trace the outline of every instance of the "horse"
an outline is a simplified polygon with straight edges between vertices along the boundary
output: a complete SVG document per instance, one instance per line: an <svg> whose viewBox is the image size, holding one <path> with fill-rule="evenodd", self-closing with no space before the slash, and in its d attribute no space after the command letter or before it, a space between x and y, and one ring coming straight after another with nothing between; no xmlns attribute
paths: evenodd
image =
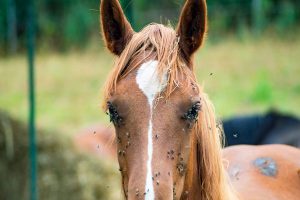
<svg viewBox="0 0 300 200"><path fill-rule="evenodd" d="M76 133L72 139L74 147L79 151L93 154L103 159L108 160L114 162L117 160L116 153L116 142L112 136L114 134L114 130L110 127L104 126L106 125L96 124L83 129Z"/></svg>
<svg viewBox="0 0 300 200"><path fill-rule="evenodd" d="M226 145L230 146L238 144L285 144L296 147L300 148L300 119L294 116L286 114L281 113L275 110L271 110L265 114L256 114L245 116L237 116L223 121L223 126L226 138Z"/></svg>
<svg viewBox="0 0 300 200"><path fill-rule="evenodd" d="M108 50L117 57L115 65L108 78L104 88L104 97L103 110L108 113L110 120L114 125L117 144L117 154L122 182L122 186L125 200L140 199L151 200L155 199L206 200L228 200L241 199L245 200L270 199L286 199L295 200L300 198L300 150L295 148L282 145L252 146L238 146L223 148L223 139L222 128L215 116L214 107L208 96L197 82L194 71L193 58L196 52L203 44L207 30L207 9L205 0L186 0L176 29L160 24L151 23L138 32L134 31L125 16L118 0L102 0L100 6L100 22L104 43Z"/></svg>

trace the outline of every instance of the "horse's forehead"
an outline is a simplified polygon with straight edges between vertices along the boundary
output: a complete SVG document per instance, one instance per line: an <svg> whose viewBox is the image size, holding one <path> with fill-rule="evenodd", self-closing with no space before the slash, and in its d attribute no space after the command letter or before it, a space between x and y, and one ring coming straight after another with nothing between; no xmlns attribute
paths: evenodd
<svg viewBox="0 0 300 200"><path fill-rule="evenodd" d="M188 75L189 71L177 73L177 77L173 81L169 80L173 77L170 70L168 68L162 69L160 67L160 63L156 60L148 60L138 66L125 76L118 81L117 87L115 92L113 95L112 101L122 104L122 101L126 105L140 105L149 104L154 101L157 100L157 101L163 97L168 96L168 102L175 102L184 104L188 104L192 102L195 102L199 95L199 90L193 79ZM176 85L172 85L173 82ZM167 92L171 91L171 93Z"/></svg>
<svg viewBox="0 0 300 200"><path fill-rule="evenodd" d="M154 60L149 60L151 61L146 62L140 66L141 67L137 70L136 77L136 82L139 88L144 94L147 98L150 104L154 99L156 95L164 90L167 84L167 74L165 71L162 75L162 77L159 77L158 70L158 61Z"/></svg>

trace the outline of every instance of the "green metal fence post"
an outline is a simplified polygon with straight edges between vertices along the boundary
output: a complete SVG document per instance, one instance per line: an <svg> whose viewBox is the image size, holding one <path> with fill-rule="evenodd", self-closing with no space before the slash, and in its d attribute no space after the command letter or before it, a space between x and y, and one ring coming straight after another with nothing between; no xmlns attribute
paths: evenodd
<svg viewBox="0 0 300 200"><path fill-rule="evenodd" d="M259 36L261 34L263 27L263 9L262 0L252 0L252 23L253 33L257 36Z"/></svg>
<svg viewBox="0 0 300 200"><path fill-rule="evenodd" d="M36 140L35 117L35 97L34 64L34 54L35 38L35 34L34 7L33 0L28 0L27 15L28 16L27 21L27 41L29 69L28 71L29 103L29 155L30 163L29 167L30 193L30 200L38 200L37 190L38 192L37 185L37 162L36 155L37 157L36 144Z"/></svg>
<svg viewBox="0 0 300 200"><path fill-rule="evenodd" d="M17 23L16 8L16 4L14 0L7 0L7 34L8 50L9 54L15 54L17 50Z"/></svg>

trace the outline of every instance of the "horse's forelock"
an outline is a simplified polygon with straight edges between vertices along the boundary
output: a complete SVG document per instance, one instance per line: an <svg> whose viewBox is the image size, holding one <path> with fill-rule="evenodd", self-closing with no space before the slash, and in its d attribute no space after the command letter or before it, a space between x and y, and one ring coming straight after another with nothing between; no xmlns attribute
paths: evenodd
<svg viewBox="0 0 300 200"><path fill-rule="evenodd" d="M184 80L187 82L196 81L190 69L181 57L178 45L179 39L172 27L167 27L160 24L150 24L139 32L134 34L131 40L117 60L113 69L106 83L104 90L104 110L107 110L106 103L107 101L116 90L116 88L118 81L142 65L146 61L153 59L158 60L158 75L161 76L164 72L168 71L168 84L165 91L165 95L168 97L179 84L179 77L185 76Z"/></svg>

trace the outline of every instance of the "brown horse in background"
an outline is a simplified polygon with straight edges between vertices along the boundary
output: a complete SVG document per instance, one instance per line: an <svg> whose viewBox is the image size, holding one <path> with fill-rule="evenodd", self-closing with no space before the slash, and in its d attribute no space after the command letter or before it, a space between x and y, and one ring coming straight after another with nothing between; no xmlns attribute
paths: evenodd
<svg viewBox="0 0 300 200"><path fill-rule="evenodd" d="M113 161L113 162L117 160L116 155L116 142L114 139L113 134L114 136L114 131L111 127L107 127L103 125L97 124L98 125L93 125L83 129L78 132L73 139L74 146L80 151L88 153L91 153L96 155L103 159Z"/></svg>
<svg viewBox="0 0 300 200"><path fill-rule="evenodd" d="M122 179L124 195L126 199L198 199L202 200L265 199L286 199L295 200L300 199L300 150L291 147L280 145L256 146L238 146L222 149L222 143L223 137L220 125L216 122L213 105L196 81L193 63L193 55L203 42L207 27L206 0L186 0L176 31L171 28L158 24L150 24L138 33L134 32L126 18L117 0L101 0L101 25L107 48L118 57L114 68L107 82L105 90L105 110L109 112L110 118L114 125L116 134L118 157Z"/></svg>

